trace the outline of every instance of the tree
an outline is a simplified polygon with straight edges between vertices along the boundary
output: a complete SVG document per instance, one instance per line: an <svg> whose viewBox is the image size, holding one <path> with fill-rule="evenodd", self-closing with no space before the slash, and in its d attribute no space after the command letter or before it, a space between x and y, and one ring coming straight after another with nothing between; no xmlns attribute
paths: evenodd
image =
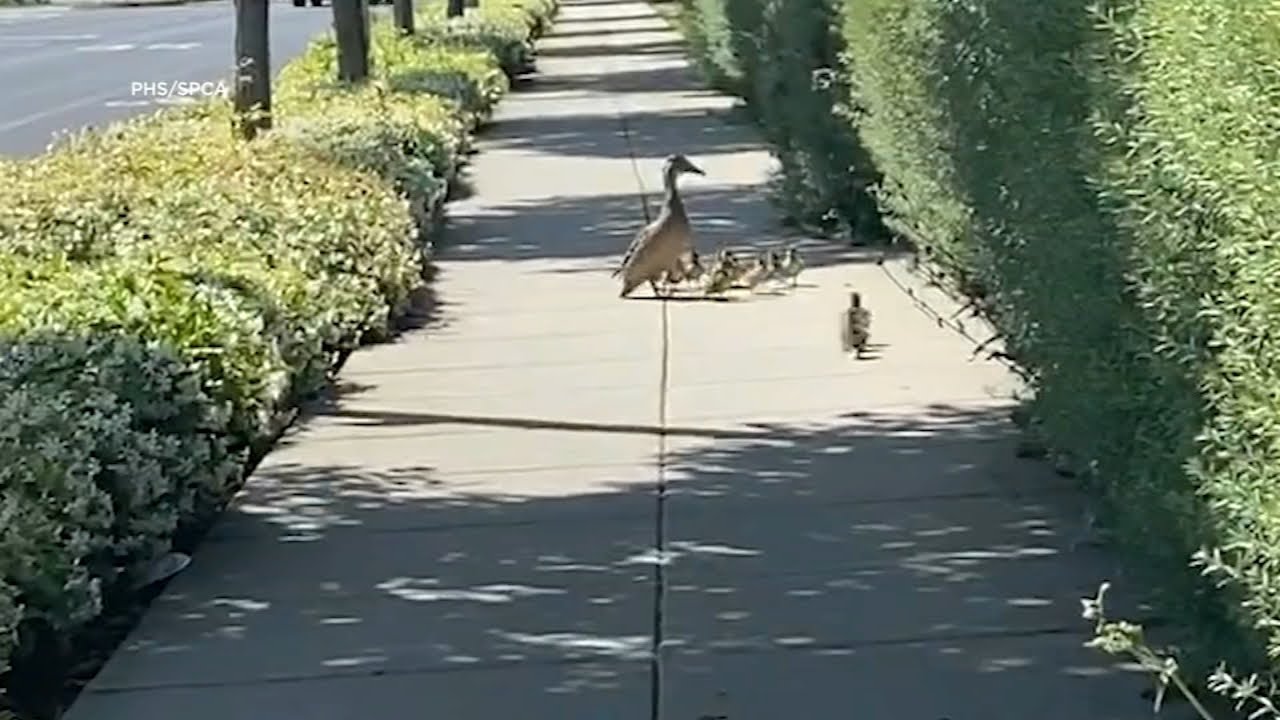
<svg viewBox="0 0 1280 720"><path fill-rule="evenodd" d="M236 60L234 103L238 128L246 139L252 139L261 131L271 128L271 81L269 47L269 0L235 0L236 11L234 44Z"/></svg>
<svg viewBox="0 0 1280 720"><path fill-rule="evenodd" d="M338 74L340 82L355 83L362 82L368 78L370 71L368 15L365 0L331 0L336 38L338 49Z"/></svg>

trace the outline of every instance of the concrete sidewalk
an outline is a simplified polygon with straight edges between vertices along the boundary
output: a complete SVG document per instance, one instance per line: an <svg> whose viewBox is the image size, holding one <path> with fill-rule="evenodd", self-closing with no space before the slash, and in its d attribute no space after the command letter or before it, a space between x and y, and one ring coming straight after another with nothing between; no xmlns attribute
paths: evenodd
<svg viewBox="0 0 1280 720"><path fill-rule="evenodd" d="M656 208L658 168L668 152L685 152L708 173L686 184L704 250L784 241L761 189L771 163L753 130L734 122L730 100L698 88L673 33L643 1L568 0L555 32L541 44L540 78L507 101L473 164L474 196L457 203L437 285L441 311L398 342L365 350L350 359L336 399L298 427L268 459L196 557L68 714L69 720L356 720L394 718L577 720L767 720L811 716L884 720L1127 720L1150 714L1140 679L1108 673L1100 656L1084 648L1079 601L1115 570L1089 550L1072 550L1081 509L1065 481L1015 457L1005 415L1011 380L998 366L968 360L971 347L917 311L880 266L827 246L810 242L811 269L795 292L728 303L621 301L609 272L641 220L641 183ZM864 292L875 314L876 359L853 363L839 353L836 317L851 283ZM669 340L668 392L661 408L665 335Z"/></svg>

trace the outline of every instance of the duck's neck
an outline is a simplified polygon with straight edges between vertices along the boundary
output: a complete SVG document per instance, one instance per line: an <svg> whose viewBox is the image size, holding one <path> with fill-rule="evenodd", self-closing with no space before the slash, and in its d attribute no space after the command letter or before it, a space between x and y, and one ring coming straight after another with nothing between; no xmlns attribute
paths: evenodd
<svg viewBox="0 0 1280 720"><path fill-rule="evenodd" d="M665 194L665 205L673 209L682 207L682 202L677 189L677 169L668 167L664 173L663 181Z"/></svg>

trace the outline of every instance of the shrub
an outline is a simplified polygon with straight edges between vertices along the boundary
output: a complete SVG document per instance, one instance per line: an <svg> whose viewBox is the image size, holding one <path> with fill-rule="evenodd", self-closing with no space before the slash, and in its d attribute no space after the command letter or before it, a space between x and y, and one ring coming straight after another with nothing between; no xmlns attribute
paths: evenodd
<svg viewBox="0 0 1280 720"><path fill-rule="evenodd" d="M940 3L923 0L843 0L837 8L821 0L686 0L684 24L701 65L713 81L747 99L787 173L781 189L810 217L827 206L856 219L860 184L883 173L875 193L887 226L908 240L985 309L1035 383L1034 428L1089 481L1125 544L1160 587L1167 607L1197 630L1186 642L1198 670L1221 657L1252 670L1280 652L1280 481L1280 366L1272 329L1280 322L1275 218L1280 215L1280 81L1273 70L1280 61L1280 13L1265 0L1210 4L1183 0L1059 0L1030 4L1010 0ZM841 38L831 41L827 23L840 14ZM1200 569L1229 582L1221 589L1201 576ZM837 78L825 72L840 57Z"/></svg>
<svg viewBox="0 0 1280 720"><path fill-rule="evenodd" d="M328 276L337 283L349 276L359 287L345 283L364 306L355 325L375 326L384 320L387 308L401 305L419 276L404 201L377 178L353 171L285 143L265 142L243 145L227 131L230 109L220 104L185 112L157 114L69 144L61 150L19 167L6 178L15 202L0 204L0 247L37 256L62 255L75 262L99 260L116 256L124 249L147 249L179 255L209 244L258 249L273 257L296 259L309 276ZM348 334L360 328L342 327Z"/></svg>
<svg viewBox="0 0 1280 720"><path fill-rule="evenodd" d="M288 387L290 366L281 346L288 331L281 323L272 323L235 290L194 282L176 267L129 261L117 261L88 265L12 267L12 273L0 278L6 287L3 311L3 331L19 336L51 330L72 332L83 328L108 329L179 347L186 360L210 379L210 395L231 408L233 433L244 447L265 433Z"/></svg>
<svg viewBox="0 0 1280 720"><path fill-rule="evenodd" d="M234 430L246 445L264 434L282 403L318 384L334 352L353 346L363 335L386 334L389 318L406 306L410 292L422 276L420 253L413 243L404 201L379 180L306 155L287 143L255 143L252 149L214 131L217 111L142 123L123 129L112 139L86 140L31 164L21 180L23 207L0 206L0 245L9 245L34 261L10 263L0 324L11 329L114 327L172 345L209 372L211 394L233 406ZM57 213L87 195L85 205L115 214L70 226ZM134 184L127 198L107 181L108 167L130 174ZM195 162L179 149L199 144ZM41 232L42 243L29 242L32 230ZM105 187L109 203L93 197ZM66 176L74 175L82 182L71 188Z"/></svg>
<svg viewBox="0 0 1280 720"><path fill-rule="evenodd" d="M1264 648L1280 654L1280 586L1272 579L1280 567L1280 403L1280 367L1272 330L1280 320L1275 219L1280 211L1279 82L1273 71L1280 57L1276 7L1267 2L1199 3L1188 0L1106 0L1095 17L1081 0L1061 0L1032 4L1001 0L941 4L919 0L847 0L844 25L851 104L861 109L854 126L885 178L880 195L889 222L950 271L955 283L983 296L1012 353L1035 379L1034 417L1051 444L1079 469L1102 499L1118 535L1161 589L1166 606L1197 630L1186 643L1193 666L1203 671L1218 657L1250 670L1265 667ZM1193 558L1230 582L1218 589L1188 564Z"/></svg>
<svg viewBox="0 0 1280 720"><path fill-rule="evenodd" d="M6 521L0 531L0 559L6 584L25 608L23 620L44 622L56 631L71 632L96 617L101 610L102 590L167 551L178 524L225 501L243 458L228 451L226 423L202 391L198 377L174 353L121 336L60 337L47 335L0 345L0 414L4 429L0 442Z"/></svg>
<svg viewBox="0 0 1280 720"><path fill-rule="evenodd" d="M100 483L112 498L116 523L113 550L127 567L155 557L168 549L168 542L182 521L202 514L227 498L244 457L230 448L229 407L217 403L205 393L199 371L184 362L180 354L165 346L114 333L73 336L40 333L22 341L0 346L0 386L70 392L84 398L102 390L112 394L128 409L132 432L146 437L137 441L153 449L159 473L148 486L142 473L121 473L118 460L106 452L98 456L105 471Z"/></svg>
<svg viewBox="0 0 1280 720"><path fill-rule="evenodd" d="M224 101L171 110L70 137L53 151L33 160L0 164L0 386L0 638L0 674L13 653L19 630L34 623L65 638L101 614L103 597L221 505L238 486L245 453L267 440L284 410L325 378L338 355L364 340L388 335L427 268L414 225L443 195L476 128L510 84L495 53L523 44L554 14L553 2L531 2L499 2L449 26L439 40L398 37L385 23L375 28L375 49L382 61L378 81L359 88L338 87L331 41L319 41L280 74L274 130L247 144L234 136L231 109ZM523 27L518 43L504 32Z"/></svg>
<svg viewBox="0 0 1280 720"><path fill-rule="evenodd" d="M5 428L0 447L5 462L0 472L5 490L6 521L0 529L0 560L6 582L17 590L26 608L25 619L45 621L55 629L70 630L94 618L100 610L101 588L89 567L97 558L110 554L110 529L113 521L109 496L94 483L99 467L92 454L100 435L114 440L127 431L128 420L118 402L104 391L91 398L76 398L68 391L50 395L46 389L8 388L0 402L0 416Z"/></svg>
<svg viewBox="0 0 1280 720"><path fill-rule="evenodd" d="M447 18L445 3L433 3L421 8L415 20L415 35L405 36L389 21L380 18L371 25L371 73L395 84L429 85L432 92L461 101L470 112L485 115L507 89L509 78L530 70L534 60L533 40L548 27L558 7L554 0L496 0L468 10L463 17ZM320 86L330 88L336 81L337 49L335 35L330 31L312 42L302 56L281 71L280 90Z"/></svg>
<svg viewBox="0 0 1280 720"><path fill-rule="evenodd" d="M494 55L483 49L445 47L430 41L428 35L403 36L390 22L375 22L371 30L372 74L391 90L416 96L431 120L438 118L444 107L426 108L431 103L439 104L441 99L452 101L476 123L487 118L496 103L509 88L509 83ZM287 110L301 101L310 101L336 90L337 45L331 32L314 40L300 57L282 70L277 85L277 101Z"/></svg>
<svg viewBox="0 0 1280 720"><path fill-rule="evenodd" d="M319 158L390 180L398 193L409 199L420 237L425 235L430 209L442 202L449 183L455 176L466 139L464 120L441 99L433 95L387 94L376 87L350 90L338 89L318 96L305 105L306 112L287 119L269 139L273 142L283 142Z"/></svg>
<svg viewBox="0 0 1280 720"><path fill-rule="evenodd" d="M1280 323L1280 292L1274 271L1280 258L1275 242L1280 205L1280 143L1280 79L1274 72L1280 60L1280 9L1267 2L1213 3L1162 0L1137 6L1107 3L1123 20L1105 28L1112 60L1100 68L1116 102L1099 106L1093 124L1099 143L1110 150L1099 167L1101 199L1131 243L1133 293L1152 329L1149 340L1167 368L1178 368L1179 393L1154 409L1172 407L1180 412L1180 442L1165 446L1189 458L1183 473L1171 476L1145 474L1119 484L1114 493L1127 505L1158 496L1171 513L1166 532L1144 537L1147 542L1211 548L1197 560L1241 599L1244 612L1227 615L1239 626L1259 630L1270 658L1280 657L1280 583L1272 579L1280 565L1280 517L1280 358L1273 331ZM1143 56L1130 56L1136 40ZM1129 511L1129 526L1142 525Z"/></svg>
<svg viewBox="0 0 1280 720"><path fill-rule="evenodd" d="M432 45L450 48L466 48L486 51L498 60L499 65L510 78L533 69L535 55L532 41L550 19L545 2L530 3L508 2L482 3L459 18L446 18L446 4L440 3L427 4L418 14L419 38Z"/></svg>
<svg viewBox="0 0 1280 720"><path fill-rule="evenodd" d="M773 194L790 219L822 231L846 233L861 242L878 241L882 233L875 203L864 189L877 179L870 159L842 117L847 115L845 83L838 67L843 45L836 20L841 6L834 0L685 0L683 24L699 66L714 84L745 99L781 166Z"/></svg>
<svg viewBox="0 0 1280 720"><path fill-rule="evenodd" d="M18 601L18 590L6 579L0 579L0 676L9 671L11 667L10 661L13 647L17 644L17 630L24 608ZM9 526L11 517L16 509L7 503L0 507L0 519L5 526Z"/></svg>
<svg viewBox="0 0 1280 720"><path fill-rule="evenodd" d="M751 42L753 35L730 23L727 0L683 0L680 27L688 42L695 62L704 75L714 86L745 99L752 90L743 62L754 64L759 54ZM747 2L738 7L740 14L759 9L759 2ZM747 23L751 28L759 27L758 19Z"/></svg>

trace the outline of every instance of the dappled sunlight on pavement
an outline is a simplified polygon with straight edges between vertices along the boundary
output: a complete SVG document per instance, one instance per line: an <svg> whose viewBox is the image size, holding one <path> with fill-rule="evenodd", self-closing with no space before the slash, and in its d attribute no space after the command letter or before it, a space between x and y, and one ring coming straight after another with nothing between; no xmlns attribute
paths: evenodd
<svg viewBox="0 0 1280 720"><path fill-rule="evenodd" d="M1017 383L919 311L885 274L906 270L854 249L787 234L777 222L764 188L773 164L767 151L727 98L702 90L682 56L679 40L643 1L567 0L555 31L539 45L539 74L506 100L467 172L471 195L452 204L430 313L418 331L352 355L332 393L287 434L178 578L79 701L69 720L158 720L180 710L194 720L354 720L364 718L692 720L721 713L732 720L779 720L797 713L874 720L1007 718L1129 720L1149 712L1140 683L1085 648L1078 602L1116 569L1080 542L1082 508L1070 481L1016 455L1008 413ZM801 243L810 265L798 287L719 303L620 301L611 271L644 217L642 196L657 209L661 158L682 151L708 172L688 182L686 199L703 251ZM871 358L856 362L840 354L836 315L855 286L875 312Z"/></svg>

